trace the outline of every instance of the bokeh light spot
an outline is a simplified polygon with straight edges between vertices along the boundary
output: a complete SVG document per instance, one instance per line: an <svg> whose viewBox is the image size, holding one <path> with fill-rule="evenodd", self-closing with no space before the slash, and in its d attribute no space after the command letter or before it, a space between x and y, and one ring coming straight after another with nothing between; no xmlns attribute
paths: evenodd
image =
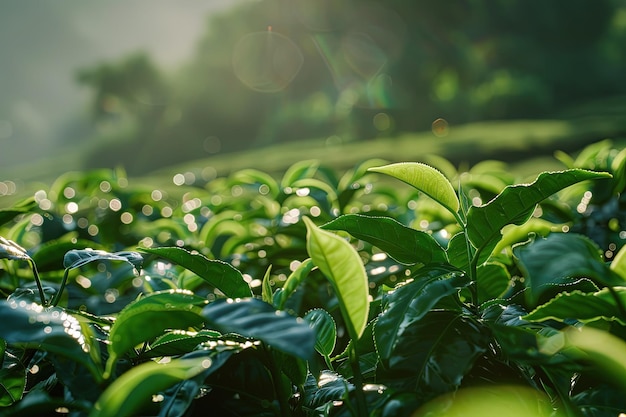
<svg viewBox="0 0 626 417"><path fill-rule="evenodd" d="M277 92L287 87L299 72L304 60L302 53L292 40L281 34L268 30L269 31L251 33L243 37L236 45L233 52L233 67L235 74L240 81L253 90L261 92Z"/></svg>
<svg viewBox="0 0 626 417"><path fill-rule="evenodd" d="M438 137L443 137L448 135L449 131L449 126L448 122L444 119L443 118L439 118L432 122L431 129L433 134Z"/></svg>
<svg viewBox="0 0 626 417"><path fill-rule="evenodd" d="M376 129L380 132L383 132L390 129L391 125L391 119L389 115L381 112L382 113L377 113L373 118L373 124Z"/></svg>

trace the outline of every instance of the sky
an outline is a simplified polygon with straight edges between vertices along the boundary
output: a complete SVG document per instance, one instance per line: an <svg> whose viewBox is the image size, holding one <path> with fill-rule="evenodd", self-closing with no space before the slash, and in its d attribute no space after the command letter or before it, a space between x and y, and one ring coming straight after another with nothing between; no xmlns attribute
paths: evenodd
<svg viewBox="0 0 626 417"><path fill-rule="evenodd" d="M128 54L142 50L147 51L160 67L173 70L191 56L196 42L205 30L208 14L220 12L243 0L34 0L1 0L0 5L0 168L9 166L44 155L49 146L57 142L66 124L85 108L88 92L76 83L75 76L78 69L91 67L105 61L117 60Z"/></svg>

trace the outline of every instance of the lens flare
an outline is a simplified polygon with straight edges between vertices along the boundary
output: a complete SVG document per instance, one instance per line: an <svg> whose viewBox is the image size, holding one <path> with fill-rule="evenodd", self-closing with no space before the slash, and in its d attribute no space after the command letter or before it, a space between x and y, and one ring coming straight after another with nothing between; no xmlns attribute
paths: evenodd
<svg viewBox="0 0 626 417"><path fill-rule="evenodd" d="M234 73L241 82L253 90L268 93L281 91L291 83L300 70L304 60L303 55L294 42L284 35L272 31L270 26L269 31L252 33L243 37L236 45L233 52L233 65Z"/></svg>

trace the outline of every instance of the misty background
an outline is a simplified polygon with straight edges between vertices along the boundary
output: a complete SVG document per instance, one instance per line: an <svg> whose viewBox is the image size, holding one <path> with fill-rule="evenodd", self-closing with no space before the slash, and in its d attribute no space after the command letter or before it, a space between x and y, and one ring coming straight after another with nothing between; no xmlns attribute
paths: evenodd
<svg viewBox="0 0 626 417"><path fill-rule="evenodd" d="M626 135L626 3L622 0L555 0L548 2L521 0L466 0L451 4L433 0L342 1L322 0L210 0L113 0L102 2L91 0L3 0L0 4L0 174L5 177L25 168L32 173L55 164L59 170L123 166L130 174L144 174L172 164L280 143L314 139L333 144L391 138L416 132L432 132L433 140L444 140L450 130L467 123L498 120L564 120L577 137L570 150L604 138L623 139Z"/></svg>
<svg viewBox="0 0 626 417"><path fill-rule="evenodd" d="M192 55L196 43L205 29L208 15L231 7L246 0L213 0L207 1L185 0L113 0L109 1L85 0L42 1L36 0L3 0L0 4L0 167L5 168L30 162L44 157L64 144L71 135L79 136L86 140L93 134L87 108L90 92L76 81L77 72L81 69L139 51L146 51L158 65L172 72Z"/></svg>

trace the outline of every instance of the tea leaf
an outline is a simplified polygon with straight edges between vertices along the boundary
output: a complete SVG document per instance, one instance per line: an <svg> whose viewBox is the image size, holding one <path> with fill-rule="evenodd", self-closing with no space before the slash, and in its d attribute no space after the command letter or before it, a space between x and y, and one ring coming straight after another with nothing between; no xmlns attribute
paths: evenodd
<svg viewBox="0 0 626 417"><path fill-rule="evenodd" d="M305 314L304 319L309 322L310 327L315 330L316 335L315 348L318 353L327 358L331 355L335 347L337 333L335 321L327 311L322 309L314 309Z"/></svg>
<svg viewBox="0 0 626 417"><path fill-rule="evenodd" d="M217 260L211 260L199 253L192 253L182 248L174 247L163 247L161 248L142 248L141 250L169 260L194 273L222 292L228 297L237 298L242 298L251 296L252 292L248 284L244 279L242 273L228 263Z"/></svg>
<svg viewBox="0 0 626 417"><path fill-rule="evenodd" d="M315 336L313 330L300 318L294 317L283 311L278 311L269 304L255 298L247 298L238 300L227 299L219 299L206 306L201 313L206 322L207 326L223 333L235 333L245 337L260 340L269 345L286 353L308 360L314 352Z"/></svg>
<svg viewBox="0 0 626 417"><path fill-rule="evenodd" d="M412 163L398 163L377 167L369 168L368 171L377 172L385 174L396 178L412 186L421 191L436 201L449 211L456 216L460 206L459 201L454 189L448 179L439 171L425 164L414 162Z"/></svg>
<svg viewBox="0 0 626 417"><path fill-rule="evenodd" d="M483 206L472 206L469 210L467 217L467 230L468 236L473 245L480 250L501 238L501 229L505 226L510 224L521 225L529 219L538 203L555 193L569 186L585 180L604 178L609 178L611 174L575 169L558 172L545 172L539 175L535 182L528 184L508 186L492 200Z"/></svg>
<svg viewBox="0 0 626 417"><path fill-rule="evenodd" d="M155 292L127 305L119 314L110 331L108 350L110 355L106 365L105 378L110 376L116 361L119 357L139 344L150 340L163 334L165 330L176 329L186 330L191 327L200 325L203 321L200 315L201 309L207 302L204 298L196 296L192 292L181 290L172 290L168 291Z"/></svg>
<svg viewBox="0 0 626 417"><path fill-rule="evenodd" d="M438 301L447 296L457 292L470 284L469 278L461 271L449 266L435 266L422 268L414 280L398 286L388 293L383 307L383 311L374 325L374 336L377 351L384 366L388 366L399 339L406 328L422 319Z"/></svg>
<svg viewBox="0 0 626 417"><path fill-rule="evenodd" d="M88 352L91 346L86 340L80 322L61 308L45 308L37 304L2 300L0 304L0 338L4 340L9 344L16 347L39 349L67 357L84 365L98 380L100 376L101 371Z"/></svg>
<svg viewBox="0 0 626 417"><path fill-rule="evenodd" d="M408 227L391 218L383 217L374 217L356 214L347 214L340 217L320 227L327 230L344 230L356 238L363 240L377 247L399 262L409 265L419 263L426 264L447 262L447 257L445 251L431 235Z"/></svg>
<svg viewBox="0 0 626 417"><path fill-rule="evenodd" d="M603 261L600 250L594 242L582 235L567 233L553 233L544 238L539 238L524 245L516 246L513 251L518 260L519 267L524 272L526 286L530 289L526 293L527 299L531 305L536 305L543 293L560 285L570 283L578 278L589 278L603 285L616 286L623 285L626 281L608 267Z"/></svg>
<svg viewBox="0 0 626 417"><path fill-rule="evenodd" d="M332 233L319 229L308 217L303 217L307 230L307 250L311 258L330 282L339 300L340 307L351 337L358 339L362 334L367 324L369 308L369 297L368 278L360 257L354 248L344 239Z"/></svg>
<svg viewBox="0 0 626 417"><path fill-rule="evenodd" d="M122 417L135 415L145 404L149 404L155 394L181 381L189 379L203 372L214 371L223 364L225 360L214 360L212 356L203 354L202 356L189 358L173 359L169 363L161 364L154 362L147 362L134 367L112 382L102 394L95 404L89 417ZM231 350L217 354L223 356L233 355Z"/></svg>
<svg viewBox="0 0 626 417"><path fill-rule="evenodd" d="M606 289L593 293L584 293L580 291L574 291L567 293L560 293L555 298L540 306L528 314L521 318L530 321L539 321L554 320L562 322L569 319L575 320L583 323L587 323L599 320L615 320L622 325L626 325L626 316L624 316L612 292ZM623 305L626 305L626 288L615 288L614 292L618 297Z"/></svg>

